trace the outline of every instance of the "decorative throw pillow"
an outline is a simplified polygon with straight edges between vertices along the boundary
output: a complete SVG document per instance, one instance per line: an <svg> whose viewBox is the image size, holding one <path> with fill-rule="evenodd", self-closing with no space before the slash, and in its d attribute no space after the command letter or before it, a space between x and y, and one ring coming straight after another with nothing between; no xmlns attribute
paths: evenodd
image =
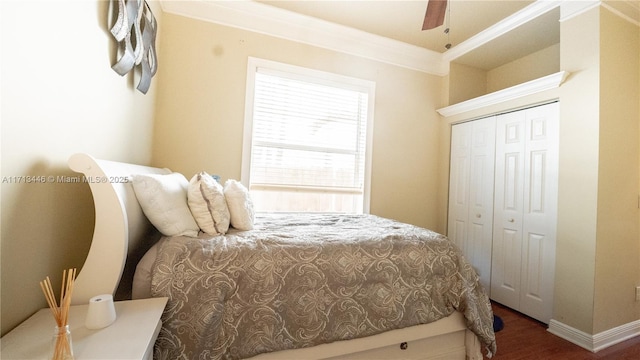
<svg viewBox="0 0 640 360"><path fill-rule="evenodd" d="M187 194L188 204L192 214L200 228L206 233L212 235L225 234L228 230L230 222L230 213L225 198L223 188L212 176L203 171L193 176L189 184L189 188Z"/></svg>
<svg viewBox="0 0 640 360"><path fill-rule="evenodd" d="M224 193L230 214L230 222L231 226L239 230L249 230L253 229L254 219L254 210L252 201L248 190L243 184L235 180L230 179L225 182L224 189Z"/></svg>
<svg viewBox="0 0 640 360"><path fill-rule="evenodd" d="M132 184L139 203L144 213L152 224L165 236L178 236L182 235L192 237L198 237L199 228L190 211L187 202L187 195L188 181L182 174L176 173L162 175L156 174L132 175Z"/></svg>

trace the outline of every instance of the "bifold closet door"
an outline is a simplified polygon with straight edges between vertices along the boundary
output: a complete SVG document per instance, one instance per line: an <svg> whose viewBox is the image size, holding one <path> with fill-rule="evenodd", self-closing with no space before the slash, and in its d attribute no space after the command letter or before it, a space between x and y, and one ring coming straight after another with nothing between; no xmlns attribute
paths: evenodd
<svg viewBox="0 0 640 360"><path fill-rule="evenodd" d="M497 116L493 245L491 288L492 299L546 323L550 321L552 314L553 291L555 264L558 164L558 138L559 114L558 103L553 103Z"/></svg>
<svg viewBox="0 0 640 360"><path fill-rule="evenodd" d="M477 272L484 287L490 292L492 246L494 166L495 158L495 116L452 126L452 136L451 151L448 235L458 246Z"/></svg>

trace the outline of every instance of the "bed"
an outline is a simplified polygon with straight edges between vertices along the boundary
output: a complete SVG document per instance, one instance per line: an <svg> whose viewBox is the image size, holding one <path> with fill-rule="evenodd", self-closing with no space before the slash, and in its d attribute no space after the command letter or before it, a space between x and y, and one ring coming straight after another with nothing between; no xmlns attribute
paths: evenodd
<svg viewBox="0 0 640 360"><path fill-rule="evenodd" d="M230 359L238 358L267 359L371 359L375 358L432 359L481 359L483 346L491 356L496 350L489 299L479 283L477 275L455 247L443 236L428 230L371 215L257 214L252 229L238 230L232 227L223 235L208 234L163 236L147 218L132 184L131 178L144 174L171 175L171 170L96 159L87 154L74 154L69 160L70 169L83 174L91 189L95 205L95 227L91 247L75 284L73 303L84 304L94 295L110 293L119 299L159 296L169 297L154 355L155 359L192 358ZM437 281L432 284L426 283L426 271L435 268ZM347 244L342 240L345 233L352 233ZM395 268L405 268L400 276L395 273Z"/></svg>

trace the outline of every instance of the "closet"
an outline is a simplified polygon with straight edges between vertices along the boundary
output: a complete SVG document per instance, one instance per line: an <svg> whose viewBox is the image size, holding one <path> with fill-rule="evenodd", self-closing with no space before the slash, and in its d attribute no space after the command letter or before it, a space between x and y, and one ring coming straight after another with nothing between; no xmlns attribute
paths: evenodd
<svg viewBox="0 0 640 360"><path fill-rule="evenodd" d="M491 299L546 323L550 321L552 314L556 240L559 108L556 102L462 123L452 126L448 236L458 245L479 274L482 283L489 292Z"/></svg>

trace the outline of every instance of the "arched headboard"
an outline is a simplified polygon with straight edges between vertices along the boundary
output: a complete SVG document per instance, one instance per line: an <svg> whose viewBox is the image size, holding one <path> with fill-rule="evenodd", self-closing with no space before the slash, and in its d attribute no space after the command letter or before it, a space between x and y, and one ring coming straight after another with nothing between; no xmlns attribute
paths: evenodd
<svg viewBox="0 0 640 360"><path fill-rule="evenodd" d="M90 186L95 206L95 225L91 246L85 262L76 279L72 301L73 304L87 304L92 297L102 294L113 294L116 299L129 299L135 266L144 253L160 235L146 218L137 200L132 186L128 179L132 174L168 174L171 170L96 159L87 154L79 153L71 156L67 163L72 170L84 174L84 179Z"/></svg>

